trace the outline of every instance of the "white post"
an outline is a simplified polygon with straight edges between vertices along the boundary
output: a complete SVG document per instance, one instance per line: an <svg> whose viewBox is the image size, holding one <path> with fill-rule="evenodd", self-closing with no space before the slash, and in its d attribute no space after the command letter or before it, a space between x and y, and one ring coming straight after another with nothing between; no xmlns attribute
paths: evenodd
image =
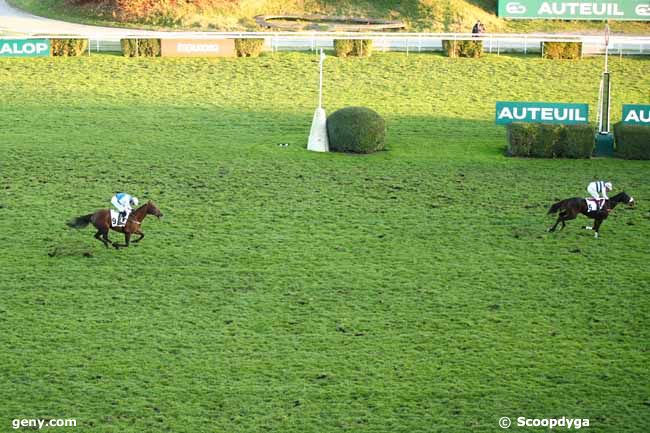
<svg viewBox="0 0 650 433"><path fill-rule="evenodd" d="M608 104L608 110L607 115L608 113L607 124L607 131L608 133L612 131L610 131L611 123L611 76L609 82L609 92L608 97L609 95Z"/></svg>
<svg viewBox="0 0 650 433"><path fill-rule="evenodd" d="M321 48L320 52L319 67L320 71L319 72L319 102L318 109L322 108L322 102L323 80L323 66L325 57L324 52L325 51Z"/></svg>
<svg viewBox="0 0 650 433"><path fill-rule="evenodd" d="M599 91L598 108L598 132L601 132L603 129L603 116L602 107L604 92L603 94L604 82L604 76L601 80Z"/></svg>
<svg viewBox="0 0 650 433"><path fill-rule="evenodd" d="M329 152L329 144L326 125L327 119L325 110L322 108L323 90L323 66L326 55L321 47L320 53L319 70L319 98L318 107L315 111L312 122L308 143L307 149L311 151L320 152Z"/></svg>
<svg viewBox="0 0 650 433"><path fill-rule="evenodd" d="M605 73L608 73L608 51L610 35L610 29L608 24L606 25L605 44Z"/></svg>

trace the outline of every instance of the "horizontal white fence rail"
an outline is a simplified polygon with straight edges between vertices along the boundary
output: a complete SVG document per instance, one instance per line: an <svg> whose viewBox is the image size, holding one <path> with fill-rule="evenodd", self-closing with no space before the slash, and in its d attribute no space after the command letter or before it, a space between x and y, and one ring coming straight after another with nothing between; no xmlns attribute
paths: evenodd
<svg viewBox="0 0 650 433"><path fill-rule="evenodd" d="M322 48L331 50L335 39L371 39L375 50L413 52L442 51L442 40L483 40L485 52L498 54L506 52L523 53L540 53L542 42L582 42L583 55L603 55L605 51L605 41L603 36L562 34L558 35L544 34L483 34L478 37L469 33L385 33L371 32L367 33L351 32L152 32L135 34L128 31L122 33L75 35L34 34L19 36L0 36L3 39L44 38L78 38L89 39L89 50L97 52L102 51L121 51L120 40L124 38L189 39L198 40L244 38L263 38L267 49L271 51L313 51ZM650 36L610 36L609 54L628 55L650 55Z"/></svg>

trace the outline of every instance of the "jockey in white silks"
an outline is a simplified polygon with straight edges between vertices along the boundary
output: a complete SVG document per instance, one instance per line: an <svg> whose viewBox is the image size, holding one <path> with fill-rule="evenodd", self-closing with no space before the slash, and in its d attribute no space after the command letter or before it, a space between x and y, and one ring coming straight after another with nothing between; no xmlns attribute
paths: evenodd
<svg viewBox="0 0 650 433"><path fill-rule="evenodd" d="M612 183L607 181L594 181L588 184L587 191L597 202L600 209L604 205L605 201L609 199L606 193L613 189Z"/></svg>
<svg viewBox="0 0 650 433"><path fill-rule="evenodd" d="M588 184L587 191L593 198L598 199L603 198L608 200L607 192L611 191L613 187L611 182L599 181L595 181Z"/></svg>
<svg viewBox="0 0 650 433"><path fill-rule="evenodd" d="M112 197L111 202L115 207L123 218L127 218L132 210L132 206L137 206L139 202L137 198L126 193L121 192L116 194Z"/></svg>

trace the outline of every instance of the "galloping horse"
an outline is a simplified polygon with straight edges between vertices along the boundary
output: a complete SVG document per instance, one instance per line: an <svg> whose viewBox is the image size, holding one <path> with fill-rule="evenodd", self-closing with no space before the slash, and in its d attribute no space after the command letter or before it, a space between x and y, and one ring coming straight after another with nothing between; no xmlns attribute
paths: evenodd
<svg viewBox="0 0 650 433"><path fill-rule="evenodd" d="M582 226L586 229L595 231L595 237L598 238L600 225L608 217L610 212L620 203L625 203L633 207L635 203L633 198L623 191L606 201L602 209L595 211L589 212L586 199L582 198L572 198L560 201L552 205L547 214L552 214L561 211L555 224L547 230L550 232L554 232L558 224L562 224L561 230L566 226L565 221L572 220L576 218L580 213L590 218L595 220L594 226Z"/></svg>
<svg viewBox="0 0 650 433"><path fill-rule="evenodd" d="M94 237L103 242L108 249L109 244L113 245L116 249L129 246L131 235L137 233L140 237L132 242L136 243L144 239L144 234L141 229L141 224L145 217L150 214L159 218L163 216L161 212L152 201L149 201L130 214L124 227L112 227L111 222L110 209L103 209L96 212L75 218L66 224L67 226L78 229L83 228L91 223L96 227L97 231ZM110 229L115 231L124 233L125 239L125 244L118 244L108 239L108 233Z"/></svg>

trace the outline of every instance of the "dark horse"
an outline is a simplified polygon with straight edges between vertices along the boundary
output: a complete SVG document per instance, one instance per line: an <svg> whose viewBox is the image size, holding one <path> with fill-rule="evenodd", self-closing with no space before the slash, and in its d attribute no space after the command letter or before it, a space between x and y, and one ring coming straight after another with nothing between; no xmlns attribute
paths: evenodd
<svg viewBox="0 0 650 433"><path fill-rule="evenodd" d="M595 231L595 237L598 238L600 225L609 215L609 214L618 204L623 203L633 206L635 202L633 198L623 191L607 200L601 210L589 212L586 199L582 198L572 198L560 201L552 205L547 214L553 214L560 211L558 218L554 225L547 230L552 233L561 222L562 229L566 226L565 221L572 220L576 218L580 213L590 218L595 220L594 226L584 226L584 228Z"/></svg>
<svg viewBox="0 0 650 433"><path fill-rule="evenodd" d="M111 227L110 209L103 209L91 214L78 217L67 223L69 227L78 229L85 227L92 222L97 230L95 238L103 242L108 249L109 244L113 245L116 249L129 246L130 240L132 234L137 234L141 236L132 242L136 243L142 240L144 236L141 228L141 224L145 217L150 214L159 218L164 216L151 200L129 214L125 227ZM110 229L115 231L124 233L125 237L125 244L118 244L108 239L108 233Z"/></svg>

